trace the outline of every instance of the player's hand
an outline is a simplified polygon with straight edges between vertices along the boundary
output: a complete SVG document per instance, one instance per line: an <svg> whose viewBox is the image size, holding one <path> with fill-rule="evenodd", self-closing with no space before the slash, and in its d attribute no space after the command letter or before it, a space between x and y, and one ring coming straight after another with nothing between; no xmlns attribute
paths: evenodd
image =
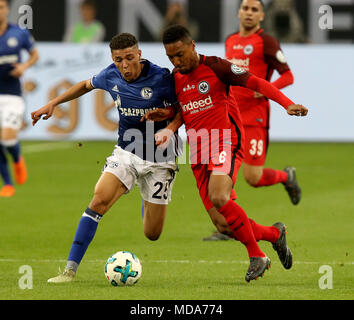
<svg viewBox="0 0 354 320"><path fill-rule="evenodd" d="M298 104L292 104L287 108L287 112L289 115L302 116L306 116L308 112L308 109L302 105Z"/></svg>
<svg viewBox="0 0 354 320"><path fill-rule="evenodd" d="M19 78L23 75L26 69L26 68L23 64L19 63L13 65L14 68L11 70L10 74L12 77Z"/></svg>
<svg viewBox="0 0 354 320"><path fill-rule="evenodd" d="M165 128L155 134L155 140L156 144L159 148L166 149L168 146L174 133L173 132L172 130Z"/></svg>
<svg viewBox="0 0 354 320"><path fill-rule="evenodd" d="M49 119L52 115L54 111L54 106L50 104L48 104L43 107L31 113L32 123L33 126L39 121L44 114L43 120L45 120Z"/></svg>
<svg viewBox="0 0 354 320"><path fill-rule="evenodd" d="M264 95L258 92L254 91L254 98L258 98L256 99L264 97Z"/></svg>
<svg viewBox="0 0 354 320"><path fill-rule="evenodd" d="M141 119L140 121L142 122L147 120L154 121L163 121L169 119L171 114L170 110L161 108L157 108L157 109L147 112Z"/></svg>

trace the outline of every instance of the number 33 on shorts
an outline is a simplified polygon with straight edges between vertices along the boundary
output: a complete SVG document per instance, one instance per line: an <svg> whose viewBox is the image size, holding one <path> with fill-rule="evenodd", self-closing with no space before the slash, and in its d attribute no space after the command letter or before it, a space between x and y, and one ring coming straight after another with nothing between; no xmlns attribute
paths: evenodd
<svg viewBox="0 0 354 320"><path fill-rule="evenodd" d="M250 141L250 147L249 152L251 156L261 156L263 153L264 148L264 144L263 140L259 140L253 139L251 140Z"/></svg>

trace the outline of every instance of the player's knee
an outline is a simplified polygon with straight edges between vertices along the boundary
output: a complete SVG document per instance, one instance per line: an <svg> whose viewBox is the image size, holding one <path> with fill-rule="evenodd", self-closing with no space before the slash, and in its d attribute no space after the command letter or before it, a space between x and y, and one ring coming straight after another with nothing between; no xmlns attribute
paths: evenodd
<svg viewBox="0 0 354 320"><path fill-rule="evenodd" d="M3 143L12 144L16 144L18 141L18 134L17 130L9 128L3 128L1 131L1 139Z"/></svg>
<svg viewBox="0 0 354 320"><path fill-rule="evenodd" d="M246 181L249 185L253 187L257 187L258 185L258 183L261 177L259 174L253 173L247 173L249 174L245 174L244 177Z"/></svg>
<svg viewBox="0 0 354 320"><path fill-rule="evenodd" d="M95 211L101 214L102 214L106 213L109 208L110 202L107 198L102 195L102 194L95 192L94 196L91 203L90 204L90 208Z"/></svg>
<svg viewBox="0 0 354 320"><path fill-rule="evenodd" d="M209 197L213 205L216 209L220 209L222 207L227 203L230 198L230 197L226 196L228 195L222 194L210 194Z"/></svg>

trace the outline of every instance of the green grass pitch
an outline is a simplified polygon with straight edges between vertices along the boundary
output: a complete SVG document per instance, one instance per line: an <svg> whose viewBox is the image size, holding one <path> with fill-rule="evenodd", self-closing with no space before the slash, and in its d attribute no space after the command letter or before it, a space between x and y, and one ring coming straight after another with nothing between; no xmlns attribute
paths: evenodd
<svg viewBox="0 0 354 320"><path fill-rule="evenodd" d="M288 242L294 254L294 267L290 270L283 269L274 250L269 243L260 242L260 246L272 260L272 268L260 279L247 284L244 279L248 264L247 252L241 244L235 241L203 242L202 238L209 235L214 229L202 205L189 164L181 165L174 188L163 232L159 240L152 242L144 237L141 215L141 197L137 189L121 198L101 220L96 235L81 264L75 282L56 285L46 283L47 279L56 275L59 267L63 269L79 219L92 197L94 186L99 176L106 157L110 155L115 142L84 142L80 144L73 142L23 142L23 150L29 170L29 180L25 185L17 187L17 195L9 199L0 199L0 300L29 299L127 299L135 300L156 299L206 300L267 299L354 299L354 144L271 143L266 166L281 169L287 165L296 166L298 179L303 191L303 198L298 206L292 206L282 185L253 189L246 184L240 171L236 188L239 203L246 211L249 217L262 224L270 225L278 221L286 223L288 230ZM127 250L136 254L142 262L143 274L137 285L130 287L114 287L109 285L103 271L106 259L112 254L121 250ZM28 273L21 273L24 265L30 266L33 280L32 289L23 289L21 282ZM330 272L319 273L322 265L328 265L332 273L332 288L321 289L319 284L329 285Z"/></svg>

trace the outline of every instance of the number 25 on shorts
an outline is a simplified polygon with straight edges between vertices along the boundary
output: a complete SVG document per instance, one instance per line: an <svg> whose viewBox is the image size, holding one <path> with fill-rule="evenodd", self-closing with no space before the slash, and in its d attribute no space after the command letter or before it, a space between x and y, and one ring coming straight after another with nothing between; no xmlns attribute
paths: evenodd
<svg viewBox="0 0 354 320"><path fill-rule="evenodd" d="M163 192L160 192L163 190L164 184L161 182L156 182L154 185L154 187L157 187L157 189L155 193L154 193L152 197L156 199L162 199L162 196L166 201L168 198L168 193L169 183L168 180L165 184L165 187Z"/></svg>

